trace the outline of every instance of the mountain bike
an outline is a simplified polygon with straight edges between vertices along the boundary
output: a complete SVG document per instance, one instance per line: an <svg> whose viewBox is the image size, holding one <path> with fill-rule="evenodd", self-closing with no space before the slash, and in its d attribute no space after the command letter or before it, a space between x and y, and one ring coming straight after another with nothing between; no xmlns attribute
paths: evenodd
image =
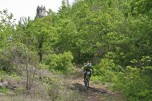
<svg viewBox="0 0 152 101"><path fill-rule="evenodd" d="M86 76L84 80L84 85L86 88L87 90L89 87L89 82L91 75L91 71L86 71Z"/></svg>

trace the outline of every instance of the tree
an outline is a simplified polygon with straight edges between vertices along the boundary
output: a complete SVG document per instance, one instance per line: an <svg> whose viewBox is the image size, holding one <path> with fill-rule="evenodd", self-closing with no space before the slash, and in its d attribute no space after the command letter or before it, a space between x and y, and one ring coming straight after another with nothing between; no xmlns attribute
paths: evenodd
<svg viewBox="0 0 152 101"><path fill-rule="evenodd" d="M43 58L43 54L46 52L51 51L51 46L56 38L55 32L56 34L56 30L53 26L53 20L52 22L53 18L52 20L51 16L52 15L45 17L41 19L38 18L33 21L31 21L24 27L26 28L24 37L25 39L23 40L27 41L27 39L29 43L28 44L31 50L32 49L33 51L37 51L37 52L39 56L39 61L41 62ZM22 26L21 30L23 28Z"/></svg>

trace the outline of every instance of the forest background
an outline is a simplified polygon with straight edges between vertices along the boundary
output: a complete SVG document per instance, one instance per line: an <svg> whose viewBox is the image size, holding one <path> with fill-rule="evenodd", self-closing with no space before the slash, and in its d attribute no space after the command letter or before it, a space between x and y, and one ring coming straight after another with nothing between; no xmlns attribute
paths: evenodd
<svg viewBox="0 0 152 101"><path fill-rule="evenodd" d="M97 83L101 82L104 83L109 83L114 89L119 91L125 96L128 101L151 101L152 97L152 7L152 0L75 0L72 6L68 4L68 0L63 0L62 5L56 14L51 10L48 11L48 16L41 18L42 19L36 18L33 21L29 18L22 18L18 24L14 23L13 15L6 10L0 11L0 58L0 70L1 80L3 79L3 75L9 75L22 76L23 71L26 70L26 76L27 82L26 89L30 89L29 79L30 81L33 77L30 73L30 69L48 69L50 72L63 74L67 75L71 75L75 74L75 67L77 66L82 67L84 62L91 61L94 67L95 71L93 75L92 80ZM0 92L6 92L7 88L0 88Z"/></svg>

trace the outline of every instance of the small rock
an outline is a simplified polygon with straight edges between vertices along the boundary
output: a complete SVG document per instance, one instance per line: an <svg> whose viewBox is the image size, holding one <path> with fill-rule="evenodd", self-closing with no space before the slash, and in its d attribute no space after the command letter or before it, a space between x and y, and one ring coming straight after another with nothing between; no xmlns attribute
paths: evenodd
<svg viewBox="0 0 152 101"><path fill-rule="evenodd" d="M2 82L0 82L0 87L4 87L4 86Z"/></svg>
<svg viewBox="0 0 152 101"><path fill-rule="evenodd" d="M4 93L0 93L0 96L4 96L5 94Z"/></svg>
<svg viewBox="0 0 152 101"><path fill-rule="evenodd" d="M8 81L4 81L3 84L5 87L8 87L9 84Z"/></svg>

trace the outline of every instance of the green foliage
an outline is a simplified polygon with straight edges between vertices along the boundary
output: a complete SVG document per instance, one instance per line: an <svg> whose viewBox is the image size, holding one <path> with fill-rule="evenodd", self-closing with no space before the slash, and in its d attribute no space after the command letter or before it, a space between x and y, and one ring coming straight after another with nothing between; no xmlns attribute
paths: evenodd
<svg viewBox="0 0 152 101"><path fill-rule="evenodd" d="M4 93L7 94L10 90L7 88L3 87L1 88L0 86L0 93Z"/></svg>
<svg viewBox="0 0 152 101"><path fill-rule="evenodd" d="M18 43L14 44L16 43L12 44L8 47L7 47L4 49L2 51L0 55L1 56L0 59L1 60L0 63L1 66L0 69L6 72L12 72L17 71L24 67L27 62L27 60L29 64L34 65L36 63L37 59L37 57L33 51L29 50L28 49L24 44L20 43ZM19 72L21 72L20 70Z"/></svg>
<svg viewBox="0 0 152 101"><path fill-rule="evenodd" d="M50 53L50 52L52 48L51 46L55 43L56 43L57 37L56 33L56 29L57 28L53 27L53 18L54 16L52 15L50 15L41 19L37 18L36 17L34 21L29 20L31 19L26 19L25 22L26 23L20 24L17 26L17 34L15 36L16 41L18 38L19 40L17 41L19 41L24 44L28 46L29 49L33 51L38 53L39 55L39 61L41 62L43 59L43 55L47 54L45 53ZM25 20L21 21L23 20L20 21L22 22Z"/></svg>
<svg viewBox="0 0 152 101"><path fill-rule="evenodd" d="M73 57L71 53L72 52L65 52L62 54L55 54L49 55L47 56L46 61L45 63L50 66L49 69L52 69L56 71L63 72L68 72L66 73L71 72L73 72L74 67L72 63Z"/></svg>
<svg viewBox="0 0 152 101"><path fill-rule="evenodd" d="M99 64L99 66L98 64L95 68L95 75L94 73L95 77L92 78L96 81L105 82L116 82L117 78L117 74L121 71L121 67L120 66L115 64L113 61L114 60L110 60L105 58L101 60Z"/></svg>
<svg viewBox="0 0 152 101"><path fill-rule="evenodd" d="M10 13L6 10L2 10L4 11L0 11L0 52L1 52L3 48L8 47L12 39L12 37L15 31L14 26L13 14Z"/></svg>
<svg viewBox="0 0 152 101"><path fill-rule="evenodd" d="M149 66L151 62L151 57L149 56L142 56L140 60L133 59L132 62L131 60L132 65L142 68L146 67L144 66Z"/></svg>
<svg viewBox="0 0 152 101"><path fill-rule="evenodd" d="M129 66L127 67L125 72L118 75L118 79L115 85L115 88L119 89L128 99L130 101L150 101L151 97L152 98L151 94L151 90L152 90L150 85L148 81L150 80L150 77L147 75L146 75L144 70L139 69L135 67L131 67Z"/></svg>
<svg viewBox="0 0 152 101"><path fill-rule="evenodd" d="M41 19L37 18L33 21L29 19L23 19L23 23L19 23L14 29L13 17L13 15L8 13L8 11L6 10L0 12L0 60L1 70L10 71L16 68L21 68L26 61L26 59L29 61L30 65L36 64L38 56L39 56L42 67L49 67L50 70L67 73L68 72L73 72L73 66L72 62L80 64L87 60L91 60L95 65L95 72L93 80L97 81L106 82L112 82L112 84L116 84L116 88L120 90L129 100L133 101L144 100L148 101L151 97L151 89L150 85L152 85L152 79L150 78L152 75L151 64L152 66L152 34L151 36L152 30L152 11L151 7L152 3L151 0L76 0L70 8L68 1L63 0L62 5L57 13L50 11L50 14L48 16Z"/></svg>
<svg viewBox="0 0 152 101"><path fill-rule="evenodd" d="M152 11L151 5L152 7L152 1L150 0L133 0L133 2L131 4L131 10L134 15L136 14L137 16L139 14L152 13L151 11Z"/></svg>

